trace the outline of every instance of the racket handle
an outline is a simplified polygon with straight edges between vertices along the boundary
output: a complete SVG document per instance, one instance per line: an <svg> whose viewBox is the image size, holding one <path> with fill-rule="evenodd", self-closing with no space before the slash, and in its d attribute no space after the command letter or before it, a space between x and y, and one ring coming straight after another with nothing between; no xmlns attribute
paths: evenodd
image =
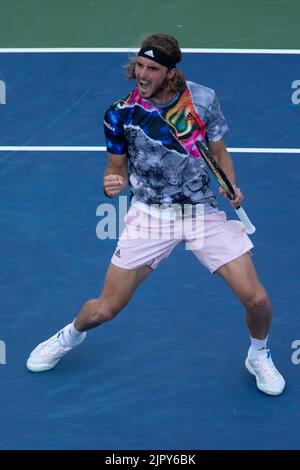
<svg viewBox="0 0 300 470"><path fill-rule="evenodd" d="M235 210L239 218L243 224L245 228L247 234L252 234L254 233L256 229L254 225L251 222L249 218L246 213L242 207L239 207L235 209Z"/></svg>

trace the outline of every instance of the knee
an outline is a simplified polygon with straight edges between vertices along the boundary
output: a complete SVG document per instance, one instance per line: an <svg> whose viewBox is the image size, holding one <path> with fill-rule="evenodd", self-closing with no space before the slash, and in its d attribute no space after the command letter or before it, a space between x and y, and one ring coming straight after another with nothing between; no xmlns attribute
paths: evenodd
<svg viewBox="0 0 300 470"><path fill-rule="evenodd" d="M119 310L114 307L109 301L105 301L100 298L101 299L94 299L87 302L90 304L91 310L92 321L99 324L109 321L116 317L117 313L118 315Z"/></svg>
<svg viewBox="0 0 300 470"><path fill-rule="evenodd" d="M268 296L265 291L261 290L260 290L248 296L245 300L244 304L248 310L256 311L271 310L271 307L270 302Z"/></svg>

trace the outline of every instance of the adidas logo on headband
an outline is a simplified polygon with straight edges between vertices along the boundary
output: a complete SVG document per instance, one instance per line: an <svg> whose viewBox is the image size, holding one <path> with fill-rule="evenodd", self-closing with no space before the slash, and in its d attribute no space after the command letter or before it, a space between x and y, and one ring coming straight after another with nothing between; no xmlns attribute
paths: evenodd
<svg viewBox="0 0 300 470"><path fill-rule="evenodd" d="M145 46L147 47L142 47L138 53L138 56L142 56L154 61L158 63L159 64L163 65L170 69L176 67L176 61L169 55L156 48L157 47Z"/></svg>
<svg viewBox="0 0 300 470"><path fill-rule="evenodd" d="M147 55L153 58L154 58L154 55L153 50L148 50L150 51L146 51L145 50L144 55Z"/></svg>

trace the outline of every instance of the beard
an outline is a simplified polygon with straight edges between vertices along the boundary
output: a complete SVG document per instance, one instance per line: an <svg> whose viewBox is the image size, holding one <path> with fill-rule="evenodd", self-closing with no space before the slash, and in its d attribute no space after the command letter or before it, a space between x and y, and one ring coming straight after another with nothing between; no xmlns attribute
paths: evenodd
<svg viewBox="0 0 300 470"><path fill-rule="evenodd" d="M159 84L157 84L153 86L151 83L149 87L143 88L139 83L138 86L139 92L142 98L152 100L156 98L160 99L159 98L168 88L168 79L166 78Z"/></svg>

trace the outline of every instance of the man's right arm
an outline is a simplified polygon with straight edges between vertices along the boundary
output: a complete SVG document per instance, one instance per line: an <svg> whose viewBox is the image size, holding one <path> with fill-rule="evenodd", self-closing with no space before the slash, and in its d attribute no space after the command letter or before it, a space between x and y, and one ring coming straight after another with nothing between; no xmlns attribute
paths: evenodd
<svg viewBox="0 0 300 470"><path fill-rule="evenodd" d="M109 161L104 174L104 190L105 194L109 197L114 197L125 189L128 183L128 163L127 154L115 155L111 153L108 153L108 157Z"/></svg>

